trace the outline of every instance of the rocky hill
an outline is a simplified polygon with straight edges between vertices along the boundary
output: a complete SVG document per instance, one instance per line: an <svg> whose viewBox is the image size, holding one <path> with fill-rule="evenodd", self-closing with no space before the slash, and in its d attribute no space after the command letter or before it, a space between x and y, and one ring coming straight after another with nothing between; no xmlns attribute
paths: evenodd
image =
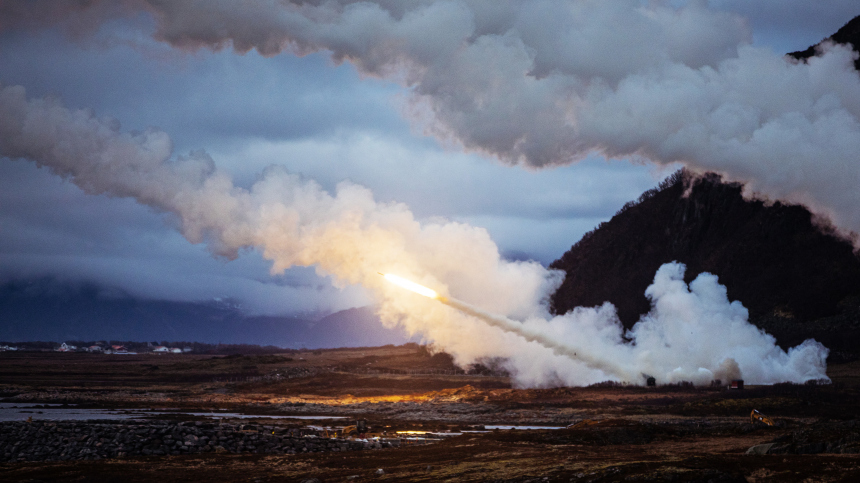
<svg viewBox="0 0 860 483"><path fill-rule="evenodd" d="M613 303L624 326L630 328L651 306L643 294L659 266L672 260L687 264L687 282L706 271L715 274L727 288L729 299L741 301L750 311L751 321L774 336L783 348L796 345L807 338L815 338L831 349L830 361L860 359L860 260L849 242L837 237L826 227L816 226L809 211L802 207L743 200L740 185L724 183L715 174L696 178L680 170L653 190L626 205L609 221L587 234L550 267L566 271L564 283L550 299L554 313L563 313L577 306L593 306L609 301ZM803 61L817 54L816 48L826 41L847 44L860 53L860 19L859 15L821 42L804 50L786 55ZM859 56L854 65L860 71Z"/></svg>
<svg viewBox="0 0 860 483"><path fill-rule="evenodd" d="M790 53L788 55L799 60L807 59L816 55L816 48L826 41L830 41L843 44L851 45L854 51L860 53L860 15L850 21L831 36L823 40L818 44L811 46L804 50ZM855 68L860 70L860 56L855 61Z"/></svg>
<svg viewBox="0 0 860 483"><path fill-rule="evenodd" d="M715 175L695 177L682 170L622 209L610 220L586 235L550 267L566 271L565 281L550 300L554 312L563 313L577 306L594 306L610 300L616 307L622 323L629 328L651 307L644 294L659 265L676 260L687 265L686 281L690 281L702 272L714 273L727 288L729 299L740 301L749 309L752 321L774 335L782 346L792 346L811 336L831 347L833 360L855 359L860 351L860 262L850 243L815 225L809 211L803 207L744 200L741 185L723 182Z"/></svg>

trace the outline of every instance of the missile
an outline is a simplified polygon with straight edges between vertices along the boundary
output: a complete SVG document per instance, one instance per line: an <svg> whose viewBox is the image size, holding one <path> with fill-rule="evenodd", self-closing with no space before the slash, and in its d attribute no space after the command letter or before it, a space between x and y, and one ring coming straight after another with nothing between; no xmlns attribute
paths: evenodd
<svg viewBox="0 0 860 483"><path fill-rule="evenodd" d="M438 300L443 300L444 297L440 297L437 292L429 288L411 281L402 277L392 274L384 274L380 272L376 272L381 275L388 281L398 286L427 297Z"/></svg>
<svg viewBox="0 0 860 483"><path fill-rule="evenodd" d="M630 379L628 374L619 366L613 363L585 353L579 354L576 348L568 346L555 339L550 335L531 330L520 323L500 315L489 313L479 308L457 299L441 296L434 290L396 275L377 272L390 282L405 289L438 301L463 313L474 317L489 325L506 332L513 333L528 341L537 343L553 351L555 354L579 361L592 368L601 370L605 373L615 375L624 380Z"/></svg>

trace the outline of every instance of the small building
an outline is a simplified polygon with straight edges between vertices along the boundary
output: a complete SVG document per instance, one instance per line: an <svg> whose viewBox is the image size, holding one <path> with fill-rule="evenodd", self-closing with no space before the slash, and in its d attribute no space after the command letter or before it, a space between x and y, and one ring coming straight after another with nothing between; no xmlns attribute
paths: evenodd
<svg viewBox="0 0 860 483"><path fill-rule="evenodd" d="M55 351L62 352L72 352L76 350L77 348L76 346L68 344L65 342L61 344L61 346Z"/></svg>
<svg viewBox="0 0 860 483"><path fill-rule="evenodd" d="M183 352L182 349L176 348L171 348L169 349L170 353L179 354L180 354Z"/></svg>
<svg viewBox="0 0 860 483"><path fill-rule="evenodd" d="M189 353L193 351L194 350L190 347L187 346L182 349L183 354L184 353Z"/></svg>
<svg viewBox="0 0 860 483"><path fill-rule="evenodd" d="M101 346L97 345L91 345L93 346L89 346L87 349L88 352L97 353L103 352L104 350Z"/></svg>
<svg viewBox="0 0 860 483"><path fill-rule="evenodd" d="M111 347L113 355L114 354L128 354L130 353L125 345L112 345Z"/></svg>
<svg viewBox="0 0 860 483"><path fill-rule="evenodd" d="M170 349L164 346L157 346L153 348L152 352L157 353L167 353L171 350Z"/></svg>
<svg viewBox="0 0 860 483"><path fill-rule="evenodd" d="M730 384L729 389L739 390L743 390L744 388L744 380L736 379L737 380L732 380Z"/></svg>

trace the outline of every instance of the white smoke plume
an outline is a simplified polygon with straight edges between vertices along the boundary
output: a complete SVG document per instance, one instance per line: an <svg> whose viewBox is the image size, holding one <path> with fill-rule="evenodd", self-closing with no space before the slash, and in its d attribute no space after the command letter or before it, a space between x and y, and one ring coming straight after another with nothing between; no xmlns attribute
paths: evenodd
<svg viewBox="0 0 860 483"><path fill-rule="evenodd" d="M826 348L810 340L786 353L775 345L774 339L747 323L747 312L738 302L730 303L714 276L702 274L688 288L683 281L683 265L669 264L660 269L647 293L654 309L625 335L634 342L626 343L614 307L580 308L560 317L549 317L544 298L558 287L562 275L533 262L505 262L485 230L458 223L419 223L403 204L378 204L366 188L342 182L333 196L315 183L273 165L248 190L237 186L203 151L173 157L170 137L155 129L139 133L122 132L117 120L96 117L91 111L69 110L53 99L27 99L24 87L0 87L0 157L28 159L73 182L87 193L130 198L174 217L181 231L192 243L206 242L214 254L233 258L245 249L259 249L278 272L295 265L316 266L320 272L333 275L339 283L364 285L379 299L384 322L400 325L453 354L457 363L465 365L486 357L504 357L519 386L577 385L611 379L638 383L645 372L664 382L687 380L701 384L740 373L752 384L825 378ZM477 307L471 315L393 286L377 275L378 271L399 274ZM485 312L519 321L528 339L487 324Z"/></svg>
<svg viewBox="0 0 860 483"><path fill-rule="evenodd" d="M155 21L154 37L182 49L233 49L242 54L254 48L264 55L329 51L334 62L350 61L362 74L394 79L410 89L409 113L417 125L445 141L497 157L505 163L536 167L573 163L595 152L610 157L645 158L657 163L681 162L695 172L715 171L727 180L745 183L747 196L805 205L821 219L828 219L860 248L860 189L860 163L855 162L860 146L860 78L851 63L856 54L844 46L827 46L821 56L800 64L767 49L751 47L749 26L741 16L709 9L705 1L676 2L628 0L550 0L522 2L498 0L350 1L346 0L233 2L226 0L88 2L68 1L4 2L0 15L0 28L30 28L61 23L75 35L98 27L98 21L145 10Z"/></svg>
<svg viewBox="0 0 860 483"><path fill-rule="evenodd" d="M625 334L610 303L594 308L579 307L564 315L548 320L533 318L525 321L525 331L539 333L574 352L573 363L535 356L533 352L513 350L505 353L520 384L540 386L553 379L566 383L585 380L592 381L608 375L608 379L641 383L643 374L653 376L658 383L689 381L699 385L708 384L715 380L727 381L741 377L751 383L826 379L826 358L829 351L815 340L808 340L786 352L776 346L774 338L749 323L747 310L738 302L729 302L725 287L719 284L716 276L706 273L701 274L687 286L683 279L685 268L683 264L669 263L660 268L646 294L652 302L652 310L642 318ZM591 361L600 361L607 367L601 368Z"/></svg>

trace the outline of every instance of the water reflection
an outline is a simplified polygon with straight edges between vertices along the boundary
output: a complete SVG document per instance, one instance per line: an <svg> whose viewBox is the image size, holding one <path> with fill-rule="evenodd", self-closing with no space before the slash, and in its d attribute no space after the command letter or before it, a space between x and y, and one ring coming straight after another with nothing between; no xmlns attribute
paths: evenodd
<svg viewBox="0 0 860 483"><path fill-rule="evenodd" d="M172 411L143 409L91 409L79 408L74 405L48 404L0 403L0 422L9 421L26 421L29 417L33 420L68 421L85 420L113 420L156 419L163 417L190 416L209 419L287 419L308 420L347 419L343 416L336 416L320 415L316 416L298 415L254 415L231 412L189 412L177 410Z"/></svg>

